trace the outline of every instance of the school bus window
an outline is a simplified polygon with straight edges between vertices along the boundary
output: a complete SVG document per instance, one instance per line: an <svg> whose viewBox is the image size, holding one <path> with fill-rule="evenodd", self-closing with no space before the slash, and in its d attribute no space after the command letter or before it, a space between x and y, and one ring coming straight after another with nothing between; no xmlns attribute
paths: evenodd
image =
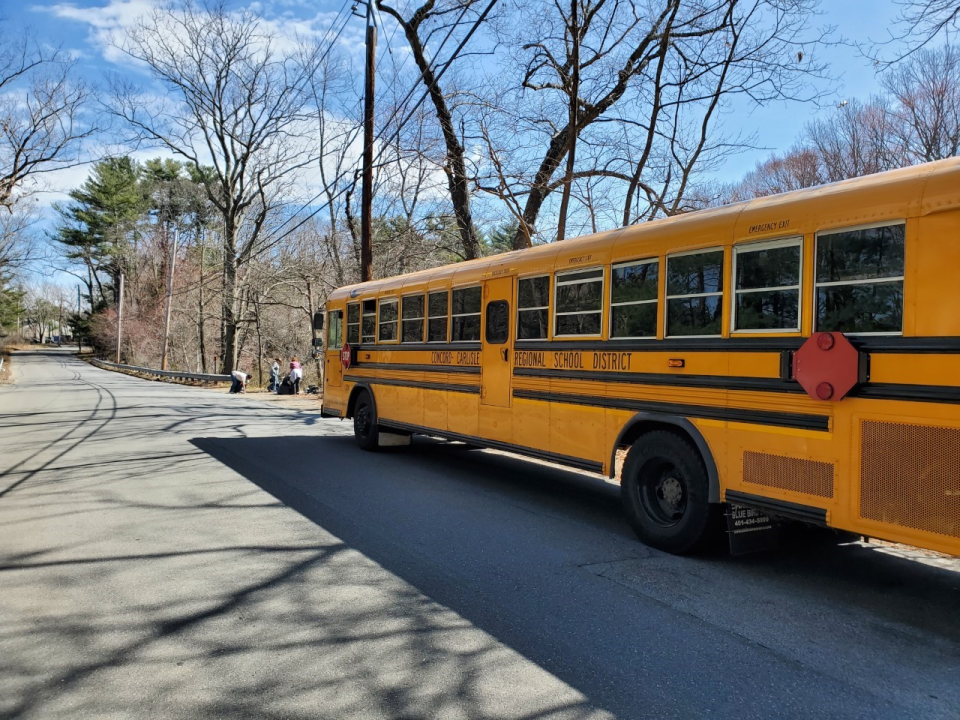
<svg viewBox="0 0 960 720"><path fill-rule="evenodd" d="M480 337L481 287L473 287L453 290L452 311L452 342L479 341Z"/></svg>
<svg viewBox="0 0 960 720"><path fill-rule="evenodd" d="M397 340L398 309L397 308L398 302L396 298L379 300L378 342L392 342Z"/></svg>
<svg viewBox="0 0 960 720"><path fill-rule="evenodd" d="M347 305L347 342L351 344L358 344L360 341L360 307L358 303L352 303Z"/></svg>
<svg viewBox="0 0 960 720"><path fill-rule="evenodd" d="M363 300L362 307L362 338L361 336L362 343L372 343L376 341L376 299Z"/></svg>
<svg viewBox="0 0 960 720"><path fill-rule="evenodd" d="M603 292L603 268L586 270L556 275L555 316L555 336L600 336L601 327Z"/></svg>
<svg viewBox="0 0 960 720"><path fill-rule="evenodd" d="M904 268L905 224L899 223L875 227L818 233L816 259L817 314L817 330L856 333L896 334L902 332Z"/></svg>
<svg viewBox="0 0 960 720"><path fill-rule="evenodd" d="M419 295L406 296L402 298L401 316L402 343L423 342L424 318L424 295Z"/></svg>
<svg viewBox="0 0 960 720"><path fill-rule="evenodd" d="M612 265L610 298L611 312L611 337L626 338L651 338L656 337L658 310L658 292L659 264L658 260L644 261Z"/></svg>
<svg viewBox="0 0 960 720"><path fill-rule="evenodd" d="M428 342L447 342L449 293L446 290L438 292L429 293L428 298Z"/></svg>
<svg viewBox="0 0 960 720"><path fill-rule="evenodd" d="M546 339L548 335L549 311L549 276L543 276L519 279L518 286L517 340L537 339Z"/></svg>
<svg viewBox="0 0 960 720"><path fill-rule="evenodd" d="M724 254L722 249L671 256L667 257L667 311L666 334L670 336L717 336L721 334L722 299Z"/></svg>
<svg viewBox="0 0 960 720"><path fill-rule="evenodd" d="M342 348L343 342L343 310L336 310L328 312L328 326L327 349L338 349Z"/></svg>
<svg viewBox="0 0 960 720"><path fill-rule="evenodd" d="M734 330L772 330L799 331L801 259L801 238L787 240L764 243L756 243L739 246L735 249L734 266L735 287Z"/></svg>

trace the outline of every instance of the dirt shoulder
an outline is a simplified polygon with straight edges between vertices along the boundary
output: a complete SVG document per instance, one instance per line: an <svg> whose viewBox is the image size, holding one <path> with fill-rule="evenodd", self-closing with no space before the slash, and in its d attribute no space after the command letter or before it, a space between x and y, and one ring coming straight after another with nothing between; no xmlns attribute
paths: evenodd
<svg viewBox="0 0 960 720"><path fill-rule="evenodd" d="M285 407L298 410L311 410L319 412L321 404L321 395L277 395L271 392L264 390L252 390L248 389L244 396L259 401L264 401ZM217 390L224 392L229 392L227 388L217 388Z"/></svg>

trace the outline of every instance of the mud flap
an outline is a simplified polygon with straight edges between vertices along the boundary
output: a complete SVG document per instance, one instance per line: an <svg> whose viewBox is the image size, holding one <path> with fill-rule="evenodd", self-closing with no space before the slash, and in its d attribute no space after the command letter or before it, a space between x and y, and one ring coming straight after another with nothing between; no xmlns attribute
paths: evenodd
<svg viewBox="0 0 960 720"><path fill-rule="evenodd" d="M725 511L730 551L731 555L740 555L773 549L779 546L780 538L780 523L764 513L754 508L733 504L727 504Z"/></svg>

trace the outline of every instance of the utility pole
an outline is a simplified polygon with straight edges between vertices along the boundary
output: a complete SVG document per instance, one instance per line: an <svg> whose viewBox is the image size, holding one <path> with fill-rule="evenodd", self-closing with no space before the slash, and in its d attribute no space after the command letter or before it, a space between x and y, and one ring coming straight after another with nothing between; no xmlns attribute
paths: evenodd
<svg viewBox="0 0 960 720"><path fill-rule="evenodd" d="M78 352L82 352L82 335L79 327L81 311L81 289L79 285L77 287L77 325L76 329L78 348Z"/></svg>
<svg viewBox="0 0 960 720"><path fill-rule="evenodd" d="M116 358L116 363L120 365L121 353L122 321L123 298L124 292L124 276L121 272L119 279L119 284L118 305L117 309L118 315L117 339Z"/></svg>
<svg viewBox="0 0 960 720"><path fill-rule="evenodd" d="M577 6L578 0L571 0L570 28L572 45L571 50L572 60L570 70L573 76L569 78L570 91L569 126L569 136L566 175L559 214L557 241L562 241L565 237L565 231L566 219L574 172L575 150L577 134L579 79L579 47L580 43L577 13Z"/></svg>
<svg viewBox="0 0 960 720"><path fill-rule="evenodd" d="M178 242L178 230L174 231L173 239L168 266L168 272L166 294L166 305L163 332L161 364L161 370L167 370L168 339L172 302L172 296L176 253Z"/></svg>
<svg viewBox="0 0 960 720"><path fill-rule="evenodd" d="M59 306L58 335L57 346L60 347L62 346L63 331L63 302L62 293L57 293L60 294Z"/></svg>
<svg viewBox="0 0 960 720"><path fill-rule="evenodd" d="M365 77L363 180L361 211L361 281L372 281L372 198L373 186L374 98L375 87L376 27L373 18L373 5L376 0L366 0L367 9L366 18L366 54Z"/></svg>

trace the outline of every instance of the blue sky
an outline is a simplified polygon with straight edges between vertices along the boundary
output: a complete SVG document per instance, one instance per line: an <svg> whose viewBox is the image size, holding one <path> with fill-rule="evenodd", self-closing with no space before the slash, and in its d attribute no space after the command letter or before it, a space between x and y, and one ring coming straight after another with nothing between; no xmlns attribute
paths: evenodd
<svg viewBox="0 0 960 720"><path fill-rule="evenodd" d="M31 26L40 42L63 47L76 55L85 75L95 80L110 72L133 75L137 72L110 43L111 38L159 0L76 0L72 2L17 2L2 0L2 12L13 26ZM742 153L728 159L718 171L719 179L729 181L738 179L771 151L783 151L793 144L804 124L821 113L830 113L839 101L856 97L865 98L879 89L873 66L849 44L822 49L820 57L830 63L832 73L838 77L831 101L819 109L810 104L776 104L756 109L734 107L724 118L729 127L738 128L746 134L754 134L760 149ZM894 0L824 0L818 24L837 26L835 36L853 42L883 39L898 11ZM271 21L283 27L287 33L300 32L323 33L341 6L341 1L275 0L257 5ZM86 171L62 172L58 180L65 189L81 182ZM362 41L363 20L355 17L350 27L354 48ZM236 7L246 1L237 0Z"/></svg>

